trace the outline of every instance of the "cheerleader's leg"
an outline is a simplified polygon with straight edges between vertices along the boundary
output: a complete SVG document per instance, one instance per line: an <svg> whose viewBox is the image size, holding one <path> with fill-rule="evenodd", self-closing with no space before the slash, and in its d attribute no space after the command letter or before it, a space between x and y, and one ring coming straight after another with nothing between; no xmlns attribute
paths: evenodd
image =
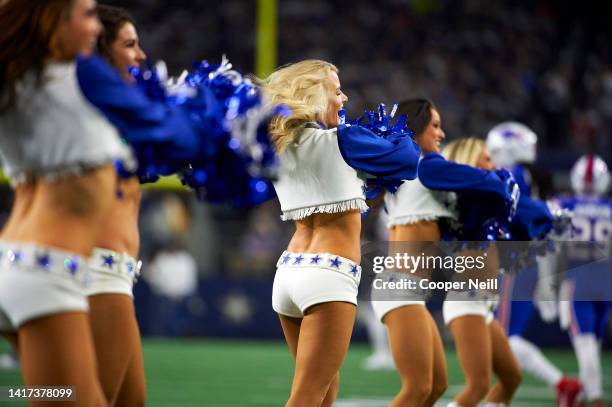
<svg viewBox="0 0 612 407"><path fill-rule="evenodd" d="M487 396L487 402L500 404L509 405L516 390L521 382L521 373L520 368L509 344L508 339L499 323L494 320L489 325L489 330L491 338L493 357L493 370L497 378L497 382Z"/></svg>
<svg viewBox="0 0 612 407"><path fill-rule="evenodd" d="M302 318L294 318L278 314L286 341L294 359L296 360L299 335ZM339 387L339 372L334 378L330 384L324 399L320 407L331 407L336 398Z"/></svg>
<svg viewBox="0 0 612 407"><path fill-rule="evenodd" d="M74 386L76 400L68 403L72 406L87 407L108 406L98 381L96 373L96 360L87 312L64 312L31 320L23 324L19 329L19 340L20 358L25 386L38 386L42 383L46 386ZM30 406L48 406L50 402L40 402L30 401Z"/></svg>
<svg viewBox="0 0 612 407"><path fill-rule="evenodd" d="M433 389L434 371L434 334L431 329L431 316L423 304L414 304L400 307L392 310L384 316L384 322L388 328L391 351L402 380L402 388L393 400L390 406L420 406L430 398Z"/></svg>
<svg viewBox="0 0 612 407"><path fill-rule="evenodd" d="M478 315L464 315L453 319L450 323L450 328L454 338L457 355L465 377L465 384L463 389L454 399L457 405L464 407L476 407L480 401L484 399L488 392L492 377L492 348L491 339L484 316Z"/></svg>
<svg viewBox="0 0 612 407"><path fill-rule="evenodd" d="M437 326L433 318L430 317L430 328L433 338L434 364L433 374L434 372L432 391L429 398L424 404L425 407L434 406L437 400L444 394L448 387L448 372L443 343Z"/></svg>
<svg viewBox="0 0 612 407"><path fill-rule="evenodd" d="M144 405L145 399L145 389L143 385L134 386L128 389L125 382L128 378L128 373L141 375L141 378L130 377L129 381L140 384L144 384L144 369L130 365L139 359L137 355L142 353L140 337L132 297L122 294L98 294L89 296L91 329L93 334L96 355L98 362L98 375L105 395L110 405L126 405L135 406ZM124 397L131 400L130 404L120 403L118 398L121 391Z"/></svg>
<svg viewBox="0 0 612 407"><path fill-rule="evenodd" d="M337 386L338 374L348 349L356 314L356 308L354 304L346 302L333 301L316 304L307 309L299 327L296 351L296 367L290 397L286 405L288 407L309 407L322 405L324 400L329 401L328 392L334 392ZM285 333L286 337L291 336L291 341L295 341L295 329L289 335ZM281 322L285 331L286 317L281 316Z"/></svg>
<svg viewBox="0 0 612 407"><path fill-rule="evenodd" d="M127 371L116 400L116 406L144 406L146 401L146 386L144 368L144 363L140 340L138 340L134 345L134 350L132 353L132 357L129 363Z"/></svg>

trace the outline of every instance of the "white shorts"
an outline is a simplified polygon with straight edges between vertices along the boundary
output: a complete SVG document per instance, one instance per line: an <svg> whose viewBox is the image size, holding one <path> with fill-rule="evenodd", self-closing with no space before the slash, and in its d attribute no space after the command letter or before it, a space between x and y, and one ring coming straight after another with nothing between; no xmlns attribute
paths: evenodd
<svg viewBox="0 0 612 407"><path fill-rule="evenodd" d="M297 253L285 251L279 260L273 286L272 299L272 307L279 314L300 319L309 307L321 303L336 301L348 302L357 305L358 287L361 275L361 267L349 259L327 253Z"/></svg>
<svg viewBox="0 0 612 407"><path fill-rule="evenodd" d="M86 277L86 268L77 255L70 253L29 244L0 242L0 332L13 332L26 322L44 316L66 312L77 311L87 312L88 308L87 300L84 294L84 284Z"/></svg>
<svg viewBox="0 0 612 407"><path fill-rule="evenodd" d="M141 263L130 256L126 254L100 248L94 248L92 255L88 260L89 272L88 284L85 292L87 296L99 294L124 294L133 297L133 286L134 282L140 273Z"/></svg>
<svg viewBox="0 0 612 407"><path fill-rule="evenodd" d="M479 292L474 295L474 292L464 292L451 290L447 292L447 296L443 304L443 316L445 324L449 325L451 321L457 318L468 315L475 315L482 316L485 320L486 324L490 324L494 318L494 312L498 303L498 295L484 292Z"/></svg>
<svg viewBox="0 0 612 407"><path fill-rule="evenodd" d="M382 322L385 315L394 310L402 307L407 306L414 305L425 306L425 301L413 301L409 300L401 301L395 301L388 300L384 301L371 301L374 312L378 319Z"/></svg>
<svg viewBox="0 0 612 407"><path fill-rule="evenodd" d="M382 321L384 316L391 311L404 306L413 305L419 305L424 306L428 296L428 292L418 287L420 278L404 272L393 272L387 271L377 275L372 283L370 298L374 312L378 318ZM390 283L399 284L399 288L389 288L382 285ZM412 283L414 288L409 288L407 282Z"/></svg>

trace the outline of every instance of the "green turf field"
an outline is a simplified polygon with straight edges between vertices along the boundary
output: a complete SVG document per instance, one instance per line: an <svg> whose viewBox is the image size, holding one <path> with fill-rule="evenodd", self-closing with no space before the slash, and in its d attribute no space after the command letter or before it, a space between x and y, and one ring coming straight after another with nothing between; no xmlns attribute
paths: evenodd
<svg viewBox="0 0 612 407"><path fill-rule="evenodd" d="M147 374L149 406L216 406L220 407L279 406L284 402L289 390L293 365L289 353L281 342L261 342L210 340L149 340L144 341L145 362ZM399 380L395 372L380 371L370 372L361 369L361 363L370 351L365 345L357 344L351 347L341 374L341 385L337 407L370 407L387 406L390 399L399 387ZM525 377L512 406L554 406L552 392L542 384L529 377ZM443 399L448 400L461 386L462 378L454 352L447 351L450 387ZM567 351L546 351L547 355L566 372L576 373L576 364L573 354ZM608 403L612 403L612 354L608 353L604 357L604 390ZM0 371L0 385L20 384L19 372ZM26 405L12 402L0 402L0 407ZM7 344L0 341L0 350L6 350Z"/></svg>

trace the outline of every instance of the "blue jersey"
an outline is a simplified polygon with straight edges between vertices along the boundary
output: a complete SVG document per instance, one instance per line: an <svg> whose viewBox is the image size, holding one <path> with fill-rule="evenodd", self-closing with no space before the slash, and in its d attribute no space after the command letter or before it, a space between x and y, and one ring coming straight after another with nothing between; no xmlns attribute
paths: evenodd
<svg viewBox="0 0 612 407"><path fill-rule="evenodd" d="M612 239L612 199L605 197L576 196L563 198L557 200L562 207L573 211L573 230L572 237L565 252L567 259L565 279L561 286L560 294L561 304L561 316L565 315L564 324L572 337L581 334L594 333L599 339L603 337L609 310L612 304L612 265L610 261L610 243Z"/></svg>
<svg viewBox="0 0 612 407"><path fill-rule="evenodd" d="M572 197L562 198L558 200L561 207L572 211L574 215L572 221L573 226L572 231L572 240L577 241L607 243L612 239L612 199L607 197L599 197L578 196Z"/></svg>
<svg viewBox="0 0 612 407"><path fill-rule="evenodd" d="M566 274L566 279L572 279L576 282L574 297L578 300L612 300L612 282L610 256L610 243L612 239L612 199L605 197L576 196L558 199L560 206L573 211L572 226L572 237L565 252L567 257Z"/></svg>

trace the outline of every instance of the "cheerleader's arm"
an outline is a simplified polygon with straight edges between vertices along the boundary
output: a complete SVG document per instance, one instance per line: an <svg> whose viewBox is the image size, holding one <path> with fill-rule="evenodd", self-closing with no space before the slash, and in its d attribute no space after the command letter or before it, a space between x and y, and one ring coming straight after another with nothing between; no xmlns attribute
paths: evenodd
<svg viewBox="0 0 612 407"><path fill-rule="evenodd" d="M416 178L420 152L418 145L407 135L397 135L387 138L377 135L368 129L358 125L340 125L337 131L340 151L346 163L355 169L364 172L381 180L394 181L411 180Z"/></svg>
<svg viewBox="0 0 612 407"><path fill-rule="evenodd" d="M116 70L109 65L99 56L77 58L77 77L81 90L88 101L102 112L128 142L134 146L146 144L153 145L164 145L165 152L169 160L186 160L197 157L198 153L201 149L201 140L196 131L191 124L186 114L181 108L152 100L139 89L125 82Z"/></svg>
<svg viewBox="0 0 612 407"><path fill-rule="evenodd" d="M508 189L504 180L495 172L481 169L447 160L440 154L430 152L425 154L420 163L418 173L419 179L425 187L430 189L460 192L491 192L496 194L505 198L508 196Z"/></svg>

